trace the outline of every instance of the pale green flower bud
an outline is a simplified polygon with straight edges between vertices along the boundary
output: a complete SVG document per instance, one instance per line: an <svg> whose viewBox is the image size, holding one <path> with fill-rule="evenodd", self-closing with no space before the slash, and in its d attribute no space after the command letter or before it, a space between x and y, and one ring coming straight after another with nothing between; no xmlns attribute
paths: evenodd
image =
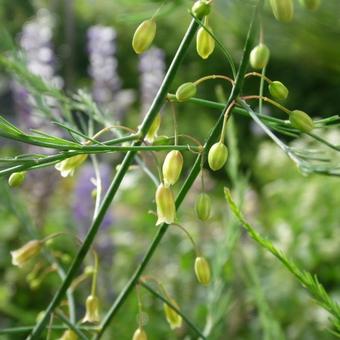
<svg viewBox="0 0 340 340"><path fill-rule="evenodd" d="M183 157L180 151L175 150L171 150L167 155L164 161L162 169L163 174L164 182L166 186L173 185L176 183L179 177L182 170L183 164Z"/></svg>
<svg viewBox="0 0 340 340"><path fill-rule="evenodd" d="M135 53L140 54L147 50L151 45L153 41L156 34L156 23L153 19L149 19L144 21L139 25L134 34L132 42L132 46L135 52Z"/></svg>
<svg viewBox="0 0 340 340"><path fill-rule="evenodd" d="M87 154L81 154L69 158L62 161L56 164L55 167L58 171L60 171L62 177L73 176L75 169L81 165L87 158Z"/></svg>
<svg viewBox="0 0 340 340"><path fill-rule="evenodd" d="M192 8L192 11L195 16L199 19L201 19L205 16L206 16L210 13L211 7L209 2L204 0L199 0L195 2Z"/></svg>
<svg viewBox="0 0 340 340"><path fill-rule="evenodd" d="M289 22L293 19L294 13L294 9L293 0L270 0L270 4L274 15L277 20L283 22Z"/></svg>
<svg viewBox="0 0 340 340"><path fill-rule="evenodd" d="M86 300L86 313L82 321L82 323L87 323L85 322L93 323L97 323L100 321L99 312L99 301L97 297L93 295L89 295Z"/></svg>
<svg viewBox="0 0 340 340"><path fill-rule="evenodd" d="M262 44L259 44L253 48L250 54L250 65L255 69L263 69L268 63L270 55L270 51L268 47L264 44L260 43Z"/></svg>
<svg viewBox="0 0 340 340"><path fill-rule="evenodd" d="M308 114L303 111L299 110L293 110L290 114L289 119L293 127L303 132L308 133L312 131L314 127L314 123L312 119Z"/></svg>
<svg viewBox="0 0 340 340"><path fill-rule="evenodd" d="M204 193L201 193L196 200L195 209L197 215L200 220L205 221L209 219L211 211L211 199L208 194Z"/></svg>
<svg viewBox="0 0 340 340"><path fill-rule="evenodd" d="M195 261L195 272L198 282L204 285L209 285L209 284L211 280L211 274L210 267L207 261L204 257L197 257Z"/></svg>
<svg viewBox="0 0 340 340"><path fill-rule="evenodd" d="M222 168L226 162L228 157L228 150L226 146L221 142L216 142L210 149L208 155L208 163L210 167L213 171L216 171Z"/></svg>
<svg viewBox="0 0 340 340"><path fill-rule="evenodd" d="M175 220L176 215L176 211L173 193L172 192L170 188L165 186L162 183L158 186L155 197L157 209L157 213L158 219L156 223L156 225L158 225L164 223L170 224L174 222Z"/></svg>
<svg viewBox="0 0 340 340"><path fill-rule="evenodd" d="M274 99L280 100L284 100L288 97L289 91L285 85L281 82L279 81L273 81L273 82L269 84L268 88L271 95Z"/></svg>
<svg viewBox="0 0 340 340"><path fill-rule="evenodd" d="M17 173L12 173L9 178L8 183L10 187L17 187L21 185L25 178L26 172L15 172Z"/></svg>
<svg viewBox="0 0 340 340"><path fill-rule="evenodd" d="M202 27L198 30L196 40L196 49L198 54L202 59L206 59L213 53L215 46L215 41L213 37ZM206 26L211 32L211 28L207 25Z"/></svg>
<svg viewBox="0 0 340 340"><path fill-rule="evenodd" d="M188 82L183 84L177 89L176 93L176 97L177 101L182 102L183 102L189 99L195 95L197 91L197 87L194 83L190 82Z"/></svg>
<svg viewBox="0 0 340 340"><path fill-rule="evenodd" d="M138 328L134 333L132 340L147 340L147 335L143 328Z"/></svg>
<svg viewBox="0 0 340 340"><path fill-rule="evenodd" d="M300 0L301 5L305 7L307 9L313 11L317 10L319 8L321 1L319 0Z"/></svg>
<svg viewBox="0 0 340 340"><path fill-rule="evenodd" d="M164 303L163 307L166 318L169 324L171 329L173 329L180 328L182 324L182 317L174 310L168 305ZM173 305L179 310L179 308L175 300L171 299L169 299L169 302Z"/></svg>
<svg viewBox="0 0 340 340"><path fill-rule="evenodd" d="M78 335L73 331L69 329L70 330L66 330L63 334L61 338L58 339L60 340L78 340Z"/></svg>
<svg viewBox="0 0 340 340"><path fill-rule="evenodd" d="M38 254L42 248L43 242L39 240L32 240L30 241L20 248L14 251L11 251L12 260L12 264L19 267L23 267L26 262L30 260L30 259Z"/></svg>
<svg viewBox="0 0 340 340"><path fill-rule="evenodd" d="M160 127L161 121L161 115L159 114L157 114L150 127L145 137L145 140L150 143L153 143L155 139L157 136L158 131Z"/></svg>

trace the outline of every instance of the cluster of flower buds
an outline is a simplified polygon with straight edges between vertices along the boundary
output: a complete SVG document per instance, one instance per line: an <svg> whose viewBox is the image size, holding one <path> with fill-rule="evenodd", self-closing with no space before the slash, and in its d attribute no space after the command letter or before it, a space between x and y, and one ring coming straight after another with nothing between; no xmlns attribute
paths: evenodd
<svg viewBox="0 0 340 340"><path fill-rule="evenodd" d="M267 66L269 60L270 54L270 50L265 44L261 43L259 44L253 48L250 54L250 65L255 69L262 69Z"/></svg>

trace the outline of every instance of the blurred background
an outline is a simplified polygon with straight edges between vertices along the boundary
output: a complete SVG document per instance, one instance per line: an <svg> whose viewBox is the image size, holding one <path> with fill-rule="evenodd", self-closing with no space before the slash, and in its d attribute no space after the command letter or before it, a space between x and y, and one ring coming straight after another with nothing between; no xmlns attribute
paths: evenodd
<svg viewBox="0 0 340 340"><path fill-rule="evenodd" d="M205 168L206 187L213 201L212 217L206 222L199 222L192 207L200 189L200 182L195 183L179 212L179 221L188 229L212 265L213 284L207 288L197 285L193 271L194 253L190 242L180 230L171 226L145 273L160 279L186 315L212 339L333 339L327 313L316 304L285 268L275 259L261 250L244 232L230 214L223 196L223 186L232 186L247 216L259 231L272 240L302 267L316 274L334 299L340 300L340 225L340 184L337 178L301 174L292 162L247 117L235 116L231 138L235 164L214 174ZM152 16L163 1L129 0L55 0L47 1L1 0L0 21L12 38L15 47L23 51L29 69L70 96L80 89L92 94L94 102L113 119L131 128L136 128L149 107L191 18L187 11L193 3L188 0L169 0L162 8L157 19L157 35L152 48L140 57L130 47L134 31L141 21ZM55 269L49 268L44 258L37 259L27 268L21 270L11 265L10 252L36 236L61 231L71 232L83 238L90 225L95 202L92 196L94 171L91 162L86 162L73 177L62 179L54 168L32 171L21 189L9 189L5 180L1 180L0 211L0 328L32 325L61 283ZM266 3L263 20L265 42L272 52L267 72L269 78L282 81L291 91L285 106L304 110L315 118L339 114L340 74L340 3L336 0L324 0L316 13L307 11L295 1L295 20L289 24L277 23ZM108 309L136 267L155 234L154 199L155 186L142 170L136 167L129 171L97 237L96 246L100 259L98 291L103 313ZM25 130L32 128L56 135L64 133L44 116L20 82L0 68L0 100L1 114ZM240 59L254 1L234 0L215 0L209 24L237 63ZM231 76L231 70L222 53L217 48L208 60L199 59L193 43L172 85L172 93L183 82L192 81L209 74L223 74ZM195 339L195 334L185 325L173 332L164 318L162 303L142 289L145 328L150 339ZM220 112L190 103L176 105L179 133L191 135L203 143ZM130 339L138 324L137 296L133 292L106 333L106 339ZM57 239L48 247L66 269L79 245L70 237ZM108 186L123 155L108 154L97 157L104 188ZM0 156L43 151L34 147L21 145L1 139ZM84 301L89 293L91 280L86 278L75 290L78 320L84 315ZM199 97L216 101L215 86L220 83L228 94L228 87L222 82L205 82L199 89ZM164 106L159 135L172 135L172 120L170 107ZM333 128L322 132L325 138L339 144L339 130ZM246 83L245 94L257 93L259 79L251 79ZM194 155L186 153L182 182L193 164ZM309 144L304 138L294 141L281 136L285 141L301 146ZM0 335L1 339L22 339L25 335ZM283 118L283 113L267 108L267 113ZM156 174L154 163L147 159L147 163ZM0 37L3 54L7 45ZM52 333L52 339L58 338L62 333ZM93 260L89 257L86 264L91 265Z"/></svg>

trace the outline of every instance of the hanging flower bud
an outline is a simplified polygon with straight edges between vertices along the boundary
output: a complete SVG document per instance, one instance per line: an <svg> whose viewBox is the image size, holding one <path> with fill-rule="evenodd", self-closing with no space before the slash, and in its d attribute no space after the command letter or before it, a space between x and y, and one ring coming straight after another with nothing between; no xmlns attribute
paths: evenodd
<svg viewBox="0 0 340 340"><path fill-rule="evenodd" d="M30 241L20 248L14 251L11 251L12 260L12 264L19 267L23 267L24 264L33 257L37 255L40 251L42 247L43 243L42 241L38 240L32 240Z"/></svg>
<svg viewBox="0 0 340 340"><path fill-rule="evenodd" d="M99 314L99 301L97 297L93 295L89 295L86 300L86 313L82 321L82 323L87 323L85 322L93 323L97 323L100 321Z"/></svg>
<svg viewBox="0 0 340 340"><path fill-rule="evenodd" d="M319 0L300 0L301 5L305 7L307 9L313 11L317 10L319 8L321 1Z"/></svg>
<svg viewBox="0 0 340 340"><path fill-rule="evenodd" d="M149 19L144 21L139 25L134 34L132 42L132 46L135 52L135 53L140 54L147 50L149 48L153 41L156 33L156 23L153 19Z"/></svg>
<svg viewBox="0 0 340 340"><path fill-rule="evenodd" d="M197 257L195 261L195 272L198 282L204 285L209 285L211 278L211 274L209 265L207 261L204 257Z"/></svg>
<svg viewBox="0 0 340 340"><path fill-rule="evenodd" d="M294 13L294 9L293 0L270 0L270 4L274 15L277 20L283 22L289 22L293 19Z"/></svg>
<svg viewBox="0 0 340 340"><path fill-rule="evenodd" d="M303 111L299 110L293 110L290 114L289 119L293 127L303 132L308 133L312 131L314 127L314 123L312 119L308 114Z"/></svg>
<svg viewBox="0 0 340 340"><path fill-rule="evenodd" d="M213 37L202 27L198 30L196 40L196 49L198 54L202 59L206 59L213 53L215 46L215 41ZM206 26L211 32L211 28L207 25Z"/></svg>
<svg viewBox="0 0 340 340"><path fill-rule="evenodd" d="M167 155L164 161L162 169L164 181L164 184L167 186L174 185L177 181L180 175L183 165L183 157L180 151L176 150L171 150Z"/></svg>
<svg viewBox="0 0 340 340"><path fill-rule="evenodd" d="M182 324L182 317L174 310L168 305L165 302L163 305L165 315L168 322L172 330L173 329L180 328ZM173 305L179 310L179 307L175 300L171 299L169 299L169 302Z"/></svg>
<svg viewBox="0 0 340 340"><path fill-rule="evenodd" d="M17 187L21 185L25 178L26 172L22 171L24 172L20 172L12 173L9 178L8 183L10 187Z"/></svg>
<svg viewBox="0 0 340 340"><path fill-rule="evenodd" d="M145 137L145 140L150 143L153 143L155 139L157 136L158 131L160 127L161 121L161 115L159 114L157 114L152 123Z"/></svg>
<svg viewBox="0 0 340 340"><path fill-rule="evenodd" d="M190 82L188 82L183 84L177 89L176 93L176 97L177 101L182 102L186 101L195 95L197 91L197 87L194 83Z"/></svg>
<svg viewBox="0 0 340 340"><path fill-rule="evenodd" d="M196 201L195 208L196 213L199 219L203 221L205 221L209 219L211 210L211 199L209 195L205 193L200 193Z"/></svg>
<svg viewBox="0 0 340 340"><path fill-rule="evenodd" d="M268 87L270 93L273 98L279 100L285 100L288 96L289 92L287 88L282 82L278 81L274 81L270 83Z"/></svg>
<svg viewBox="0 0 340 340"><path fill-rule="evenodd" d="M134 333L132 340L147 340L147 336L146 333L143 328L138 328Z"/></svg>
<svg viewBox="0 0 340 340"><path fill-rule="evenodd" d="M228 157L228 150L226 146L221 142L216 142L210 149L208 155L208 161L210 168L214 171L216 171L222 168L226 162Z"/></svg>
<svg viewBox="0 0 340 340"><path fill-rule="evenodd" d="M250 54L250 65L255 69L263 69L268 63L270 55L270 51L268 47L264 44L261 43L259 44L253 48Z"/></svg>
<svg viewBox="0 0 340 340"><path fill-rule="evenodd" d="M60 340L78 340L78 338L77 334L73 331L69 329L70 330L66 330L63 334L61 338L58 339Z"/></svg>
<svg viewBox="0 0 340 340"><path fill-rule="evenodd" d="M170 224L174 222L175 220L176 215L176 211L174 199L173 194L170 188L165 186L162 183L158 186L155 197L157 209L157 213L158 219L156 223L156 225L158 225L164 223Z"/></svg>
<svg viewBox="0 0 340 340"><path fill-rule="evenodd" d="M204 0L199 0L195 2L192 8L192 11L195 16L199 19L201 19L205 16L206 16L210 13L211 7L209 2Z"/></svg>
<svg viewBox="0 0 340 340"><path fill-rule="evenodd" d="M62 161L56 164L55 167L57 170L61 172L61 177L73 176L75 169L81 165L86 159L87 158L87 154L81 154L69 158Z"/></svg>

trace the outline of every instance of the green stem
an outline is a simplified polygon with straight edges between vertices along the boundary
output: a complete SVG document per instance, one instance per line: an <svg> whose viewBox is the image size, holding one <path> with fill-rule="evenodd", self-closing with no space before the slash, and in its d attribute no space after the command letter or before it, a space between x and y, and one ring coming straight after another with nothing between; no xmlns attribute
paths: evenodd
<svg viewBox="0 0 340 340"><path fill-rule="evenodd" d="M106 194L104 198L98 213L89 230L82 246L79 250L70 267L63 283L48 306L44 315L40 320L32 331L28 339L38 339L43 331L48 321L50 313L59 305L63 297L80 267L93 242L106 213L126 173L134 158L137 151L135 150L127 153ZM191 42L194 37L199 25L193 19L182 41L172 62L160 88L149 110L142 123L140 130L140 134L144 138L148 131L155 117L161 108L177 71ZM109 323L112 317L110 312L102 322L100 331L97 338L99 338ZM141 141L137 141L132 145L136 146L140 145ZM130 291L137 282L138 277L131 286Z"/></svg>
<svg viewBox="0 0 340 340"><path fill-rule="evenodd" d="M154 253L162 239L168 228L168 224L162 224L159 229L144 257L139 265L108 312L101 325L101 329L95 338L95 339L99 339L110 322L124 303L138 281L145 268L150 261ZM243 84L243 80L246 70L252 45L251 43L253 34L255 18L259 9L263 2L260 0L260 4L255 11L250 25L244 49L243 57L237 74L235 83L232 89L232 91L223 111L211 132L207 140L206 145L207 149L209 149L217 138L222 125L224 114L228 107L239 95ZM182 187L176 199L176 208L178 209L194 182L200 171L201 153L196 159L195 163L190 173Z"/></svg>
<svg viewBox="0 0 340 340"><path fill-rule="evenodd" d="M90 154L107 153L107 151L101 150L94 150L90 151L67 151L63 153L59 154L36 159L30 161L24 160L25 164L16 165L12 167L0 170L0 177L16 172L24 171L30 169L35 169L43 167L50 166L68 158L81 154ZM166 145L144 146L134 145L136 146L130 146L112 147L116 152L145 151L166 151L170 150L189 151L200 151L200 147L192 145Z"/></svg>
<svg viewBox="0 0 340 340"><path fill-rule="evenodd" d="M88 338L76 325L72 324L62 312L57 310L56 313L55 313L58 318L65 323L68 327L69 328L75 332L80 338L80 339L87 340L88 340Z"/></svg>
<svg viewBox="0 0 340 340"><path fill-rule="evenodd" d="M187 324L200 338L201 339L206 339L206 338L198 328L187 318L185 314L181 312L178 308L169 302L168 299L165 298L146 283L145 282L141 282L140 285L142 286L152 294L169 306L172 309L179 315L182 317L182 318Z"/></svg>

